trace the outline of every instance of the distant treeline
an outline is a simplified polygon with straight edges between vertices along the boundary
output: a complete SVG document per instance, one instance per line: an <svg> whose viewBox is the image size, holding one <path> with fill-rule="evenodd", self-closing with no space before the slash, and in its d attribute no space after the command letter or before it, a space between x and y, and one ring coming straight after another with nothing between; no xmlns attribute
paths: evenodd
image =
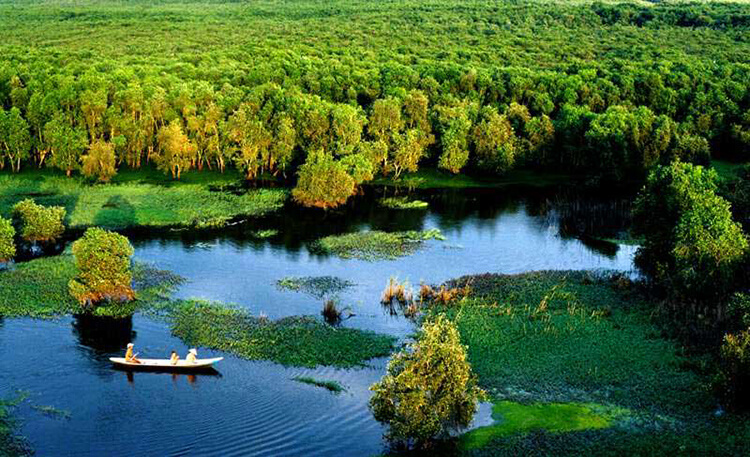
<svg viewBox="0 0 750 457"><path fill-rule="evenodd" d="M516 167L560 170L615 179L642 179L649 167L676 159L701 163L716 155L746 160L750 157L750 65L740 55L750 48L746 26L750 6L742 4L676 4L649 6L630 4L498 4L448 1L360 4L362 12L348 3L266 2L255 7L229 4L132 6L102 3L73 7L51 3L24 10L0 7L0 33L16 37L0 47L0 167L54 166L71 174L78 170L105 180L120 166L137 168L151 162L177 178L187 170L235 166L251 180L262 173L293 175L307 161L349 176L354 186L379 174L396 176L427 163L457 173L464 171L495 175ZM709 32L685 31L685 27L711 27ZM516 50L527 57L503 58ZM271 19L264 13L277 6Z"/></svg>

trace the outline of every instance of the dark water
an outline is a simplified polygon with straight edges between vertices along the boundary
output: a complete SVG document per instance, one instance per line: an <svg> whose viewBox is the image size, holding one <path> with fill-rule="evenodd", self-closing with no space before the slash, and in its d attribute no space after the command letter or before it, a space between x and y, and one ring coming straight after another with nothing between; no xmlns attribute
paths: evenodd
<svg viewBox="0 0 750 457"><path fill-rule="evenodd" d="M430 210L386 210L378 206L373 195L364 195L346 209L326 213L289 208L275 216L238 225L218 232L141 234L133 237L136 257L189 278L176 295L237 303L273 318L297 314L319 315L323 300L301 293L279 290L274 283L285 276L337 276L357 284L339 295L338 300L357 314L342 325L370 329L403 337L414 329L410 321L390 315L379 303L380 293L390 277L435 284L460 275L485 272L513 273L544 269L602 269L631 270L635 247L597 242L594 237L613 237L627 228L627 197L595 196L559 189L533 192L500 190L425 193L419 197L430 202ZM28 396L18 411L22 421L21 432L29 438L38 455L371 455L382 451L382 429L367 410L368 386L383 375L386 359L373 360L368 368L351 370L286 368L269 362L247 362L217 351L201 350L201 356L224 356L217 373L192 376L114 371L106 358L120 354L130 339L144 357L166 356L172 348L183 354L188 350L163 324L136 315L130 327L94 332L88 323L69 318L54 321L0 320L0 396L7 397L22 389ZM310 254L306 246L320 236L362 230L421 230L438 227L448 240L428 242L425 250L394 261L366 262ZM339 381L348 390L339 395L291 380L300 375ZM69 418L46 416L32 406L51 406L71 413ZM278 234L264 241L251 234L268 227L278 230Z"/></svg>

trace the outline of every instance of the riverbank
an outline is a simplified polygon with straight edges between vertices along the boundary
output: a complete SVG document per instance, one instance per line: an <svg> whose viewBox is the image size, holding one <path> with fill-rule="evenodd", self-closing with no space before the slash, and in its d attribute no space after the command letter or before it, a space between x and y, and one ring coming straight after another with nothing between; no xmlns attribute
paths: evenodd
<svg viewBox="0 0 750 457"><path fill-rule="evenodd" d="M471 286L472 294L459 303L429 308L428 314L445 313L456 322L480 385L489 392L495 405L496 425L475 430L462 439L464 450L471 455L581 455L665 455L682 448L687 455L739 455L750 438L750 418L717 412L717 404L710 392L709 358L686 355L685 348L663 337L649 315L654 306L644 300L631 282L623 276L602 276L580 271L564 272L538 272L515 275L486 274L465 277L449 282L449 286ZM555 418L542 420L535 411L540 407L555 408ZM515 404L534 406L525 410Z"/></svg>
<svg viewBox="0 0 750 457"><path fill-rule="evenodd" d="M97 226L112 229L123 229L139 227L216 227L238 217L256 217L280 209L288 197L287 189L243 189L241 178L235 173L223 174L209 171L187 175L180 181L174 181L153 170L146 169L135 171L122 171L108 184L93 184L80 177L67 177L49 170L26 170L21 174L0 173L0 216L9 217L14 204L26 198L32 198L39 204L64 206L67 212L66 223L68 227L75 229Z"/></svg>

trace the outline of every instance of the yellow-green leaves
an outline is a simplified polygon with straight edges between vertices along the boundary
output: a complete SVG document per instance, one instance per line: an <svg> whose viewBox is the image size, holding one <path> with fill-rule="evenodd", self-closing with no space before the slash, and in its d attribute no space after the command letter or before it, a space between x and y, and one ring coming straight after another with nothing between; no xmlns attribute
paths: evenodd
<svg viewBox="0 0 750 457"><path fill-rule="evenodd" d="M43 242L54 241L62 235L65 229L64 220L66 213L65 208L56 206L48 207L36 204L32 199L26 199L14 205L13 210L15 216L20 219L21 230L21 237L25 240L31 242Z"/></svg>

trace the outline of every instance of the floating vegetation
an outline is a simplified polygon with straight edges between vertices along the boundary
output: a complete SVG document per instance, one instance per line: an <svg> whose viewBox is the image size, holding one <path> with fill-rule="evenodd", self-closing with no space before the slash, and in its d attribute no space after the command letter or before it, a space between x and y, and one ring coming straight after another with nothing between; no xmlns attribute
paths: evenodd
<svg viewBox="0 0 750 457"><path fill-rule="evenodd" d="M76 313L81 311L80 305L69 293L68 283L77 273L73 257L67 253L58 256L41 258L17 264L12 270L0 272L0 315L8 317L25 317L47 318ZM182 281L180 277L164 270L159 270L149 265L136 262L133 268L133 278L137 299L125 305L98 306L93 314L102 316L119 317L131 314L135 311L149 309L158 305L158 299L165 298L173 288Z"/></svg>
<svg viewBox="0 0 750 457"><path fill-rule="evenodd" d="M251 237L258 239L267 239L277 236L280 230L274 229L265 229L261 230L252 231L249 233Z"/></svg>
<svg viewBox="0 0 750 457"><path fill-rule="evenodd" d="M319 276L301 277L291 276L280 279L276 282L276 286L280 289L306 293L319 299L336 294L354 286L355 283L333 276Z"/></svg>
<svg viewBox="0 0 750 457"><path fill-rule="evenodd" d="M17 423L10 410L26 398L26 393L19 392L18 398L11 400L0 399L0 456L4 457L6 456L10 457L29 456L34 453L31 449L27 440L17 435Z"/></svg>
<svg viewBox="0 0 750 457"><path fill-rule="evenodd" d="M429 207L429 204L427 202L419 200L412 200L405 196L398 197L388 197L379 199L379 204L384 207L392 209L424 209Z"/></svg>
<svg viewBox="0 0 750 457"><path fill-rule="evenodd" d="M338 235L329 236L318 240L311 245L311 252L316 253L334 255L344 259L356 259L368 261L385 260L393 260L403 256L410 255L424 246L424 242L431 239L440 240L445 240L439 229L431 229L424 231L387 232L377 231L367 231Z"/></svg>
<svg viewBox="0 0 750 457"><path fill-rule="evenodd" d="M333 327L308 316L292 316L273 321L258 319L244 309L213 303L198 301L181 301L175 303L171 317L173 334L192 346L199 346L226 351L250 360L268 360L290 366L314 367L321 365L343 367L363 366L368 359L389 355L395 344L395 337L356 329Z"/></svg>
<svg viewBox="0 0 750 457"><path fill-rule="evenodd" d="M614 409L614 413L606 412L607 408L598 405L571 403L523 404L510 401L502 401L493 405L492 417L497 421L495 424L475 429L465 434L461 438L462 447L469 449L474 449L482 447L495 439L517 434L523 434L538 430L542 430L552 433L559 433L606 428L611 426L613 415L621 413L622 409Z"/></svg>
<svg viewBox="0 0 750 457"><path fill-rule="evenodd" d="M52 406L32 405L32 408L49 417L59 419L63 419L67 420L71 418L71 414L70 411L56 408Z"/></svg>
<svg viewBox="0 0 750 457"><path fill-rule="evenodd" d="M298 382L304 383L329 390L330 392L338 394L346 390L341 384L336 381L324 380L320 380L310 377L303 376L293 377L292 379Z"/></svg>

